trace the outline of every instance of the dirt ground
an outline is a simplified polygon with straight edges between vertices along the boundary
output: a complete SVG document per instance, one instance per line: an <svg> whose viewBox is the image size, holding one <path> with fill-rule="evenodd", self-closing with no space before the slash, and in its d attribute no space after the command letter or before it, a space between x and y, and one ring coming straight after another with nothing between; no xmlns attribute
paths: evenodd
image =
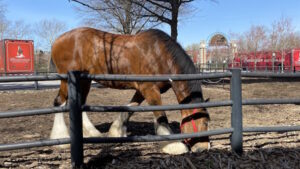
<svg viewBox="0 0 300 169"><path fill-rule="evenodd" d="M84 161L87 168L208 168L300 168L300 132L296 132L276 133L246 133L243 138L244 154L239 156L231 151L229 139L229 135L211 136L211 150L200 153L189 153L182 155L174 156L163 154L160 150L160 143L97 144L92 145L90 144L84 146ZM0 152L0 168L70 168L70 150L62 150L55 147L42 147L38 148ZM0 119L0 144L46 139L49 137L53 121L53 115L42 115L38 116ZM293 125L300 125L300 105L259 105L255 106L243 106L243 123L244 127L258 126ZM5 91L0 92L0 111L18 110L51 107L54 99L59 89L43 90ZM300 82L289 82L278 80L268 83L263 80L253 80L257 83L248 83L246 79L242 87L242 93L243 99L258 98L300 98ZM117 90L105 88L92 88L88 100L88 104L93 105L126 105L133 95L135 91L129 90ZM128 128L128 135L137 135L154 134L153 123L153 116L151 112L143 113L138 112L132 116ZM230 127L230 107L224 107L220 108L208 108L211 119L209 125L209 129L216 129ZM212 101L220 101L229 99L229 84L212 85L204 84L203 87L204 97L208 98ZM110 125L114 118L117 117L117 113L101 113L91 112L90 115L92 121L102 133L107 133ZM175 133L179 133L179 128L180 116L179 111L168 111L167 113L171 126ZM164 105L171 104L177 104L174 93L170 90L162 96ZM68 121L68 115L64 116Z"/></svg>

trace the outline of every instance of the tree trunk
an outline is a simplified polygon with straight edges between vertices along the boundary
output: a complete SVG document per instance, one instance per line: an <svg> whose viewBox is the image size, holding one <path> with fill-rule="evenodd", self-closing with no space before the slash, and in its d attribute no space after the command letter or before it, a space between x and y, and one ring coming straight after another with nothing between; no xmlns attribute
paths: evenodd
<svg viewBox="0 0 300 169"><path fill-rule="evenodd" d="M132 22L131 19L132 21L131 14L132 2L127 0L124 1L125 17L124 34L130 34L132 33L131 22Z"/></svg>
<svg viewBox="0 0 300 169"><path fill-rule="evenodd" d="M174 0L172 4L171 3L172 11L172 18L170 26L171 26L171 37L176 41L177 41L178 31L177 27L178 23L178 14L180 5L178 0Z"/></svg>

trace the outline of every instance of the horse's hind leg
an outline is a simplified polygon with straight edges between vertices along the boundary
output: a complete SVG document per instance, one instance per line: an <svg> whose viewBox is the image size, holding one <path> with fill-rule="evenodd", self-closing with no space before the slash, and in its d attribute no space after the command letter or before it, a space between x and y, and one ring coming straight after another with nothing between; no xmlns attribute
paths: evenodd
<svg viewBox="0 0 300 169"><path fill-rule="evenodd" d="M69 136L68 130L66 125L64 119L63 113L56 113L54 119L52 130L50 136L51 139L68 138ZM61 83L58 95L57 96L54 101L54 106L62 106L66 105L67 97L67 82L65 81L61 81Z"/></svg>
<svg viewBox="0 0 300 169"><path fill-rule="evenodd" d="M155 131L157 135L169 135L173 133L170 127L169 126L167 117L164 111L154 111L155 120L154 123ZM160 91L158 87L154 85L146 85L141 88L141 92L144 97L150 106L151 105L162 105L161 96ZM181 154L185 153L189 151L187 146L181 142L168 142L168 144L164 145L162 149L163 152L170 154Z"/></svg>
<svg viewBox="0 0 300 169"><path fill-rule="evenodd" d="M127 127L126 127L130 117L132 116L133 112L124 112L120 113L118 118L113 122L109 130L108 135L110 137L126 137L127 135ZM136 91L136 92L130 102L127 106L137 106L141 104L143 102L144 98L141 94L140 92Z"/></svg>
<svg viewBox="0 0 300 169"><path fill-rule="evenodd" d="M68 138L69 138L68 128L67 127L65 123L63 113L56 113L54 119L54 121L50 137L51 139ZM94 126L90 121L85 111L82 113L83 125L83 135L86 136L100 136L101 134ZM58 94L54 101L54 106L63 106L66 104L68 95L67 82L65 81L61 81L60 89ZM90 87L90 81L81 81L81 82L80 86L84 86L81 88L83 89L82 94L82 101L83 105L86 101L86 100Z"/></svg>

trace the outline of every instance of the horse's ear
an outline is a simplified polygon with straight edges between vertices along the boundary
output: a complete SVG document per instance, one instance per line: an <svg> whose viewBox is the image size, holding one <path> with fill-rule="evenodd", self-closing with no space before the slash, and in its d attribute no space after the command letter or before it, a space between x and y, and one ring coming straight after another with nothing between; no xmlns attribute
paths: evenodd
<svg viewBox="0 0 300 169"><path fill-rule="evenodd" d="M209 102L210 98L208 98L203 102Z"/></svg>

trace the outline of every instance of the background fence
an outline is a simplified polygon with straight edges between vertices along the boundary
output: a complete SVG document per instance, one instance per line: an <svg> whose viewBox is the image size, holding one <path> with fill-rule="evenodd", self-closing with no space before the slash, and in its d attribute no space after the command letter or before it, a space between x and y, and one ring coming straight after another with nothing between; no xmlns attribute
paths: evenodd
<svg viewBox="0 0 300 169"><path fill-rule="evenodd" d="M14 111L0 112L0 118L5 118L37 115L48 114L60 112L70 112L70 138L47 140L43 140L30 142L9 144L0 144L0 151L46 146L65 144L71 144L71 161L73 167L80 167L83 163L83 143L108 143L141 142L147 142L173 140L217 135L231 133L230 137L232 150L240 154L243 152L243 132L273 132L300 131L300 126L251 127L243 128L242 119L242 105L273 104L300 104L300 99L260 99L242 100L241 87L241 77L281 77L300 78L300 73L287 74L267 73L261 73L243 72L239 69L233 69L229 72L208 74L168 75L156 76L138 76L116 75L91 75L78 72L70 72L66 75L55 74L53 75L48 75L5 77L0 77L0 82L33 81L58 80L68 80L68 85L69 97L67 106L61 107L57 107L29 110ZM232 106L231 119L231 128L221 129L195 133L166 135L162 136L136 136L120 138L83 138L82 133L82 120L81 111L109 112L141 112L163 110L173 110L190 109L202 107L219 107L222 106ZM138 81L142 82L157 81L171 81L215 79L218 78L230 78L230 100L214 102L191 104L168 105L160 106L96 106L82 105L80 99L80 90L79 81L82 79L114 81Z"/></svg>

